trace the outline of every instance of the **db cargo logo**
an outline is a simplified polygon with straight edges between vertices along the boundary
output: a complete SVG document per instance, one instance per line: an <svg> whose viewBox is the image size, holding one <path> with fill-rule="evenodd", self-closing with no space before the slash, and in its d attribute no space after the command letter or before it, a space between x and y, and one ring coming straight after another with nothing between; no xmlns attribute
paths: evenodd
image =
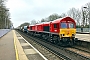
<svg viewBox="0 0 90 60"><path fill-rule="evenodd" d="M67 34L69 34L69 30L67 30Z"/></svg>
<svg viewBox="0 0 90 60"><path fill-rule="evenodd" d="M68 33L71 31L67 30Z"/></svg>

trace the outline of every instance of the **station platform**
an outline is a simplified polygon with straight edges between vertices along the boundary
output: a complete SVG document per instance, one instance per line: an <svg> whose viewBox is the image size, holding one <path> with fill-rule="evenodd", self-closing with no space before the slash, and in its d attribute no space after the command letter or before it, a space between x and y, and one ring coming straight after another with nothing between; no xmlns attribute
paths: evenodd
<svg viewBox="0 0 90 60"><path fill-rule="evenodd" d="M77 40L85 41L86 42L90 42L90 32L76 32L76 36L75 37L79 39Z"/></svg>
<svg viewBox="0 0 90 60"><path fill-rule="evenodd" d="M25 54L19 42L16 38L15 32L16 31L12 30L11 31L7 33L7 34L0 38L0 60L28 60L28 59ZM17 48L17 46L18 46L18 47ZM19 52L20 52L20 53L19 54Z"/></svg>
<svg viewBox="0 0 90 60"><path fill-rule="evenodd" d="M90 32L75 32L78 34L90 34Z"/></svg>
<svg viewBox="0 0 90 60"><path fill-rule="evenodd" d="M46 58L38 51L30 44L28 43L30 42L25 41L25 40L19 33L14 30L12 30L10 31L2 37L0 39L0 60L49 60Z"/></svg>
<svg viewBox="0 0 90 60"><path fill-rule="evenodd" d="M16 58L14 46L13 33L12 31L8 32L7 34L0 38L0 60L16 60Z"/></svg>
<svg viewBox="0 0 90 60"><path fill-rule="evenodd" d="M76 36L75 37L79 39L77 40L85 41L86 42L90 42L90 34L76 34Z"/></svg>

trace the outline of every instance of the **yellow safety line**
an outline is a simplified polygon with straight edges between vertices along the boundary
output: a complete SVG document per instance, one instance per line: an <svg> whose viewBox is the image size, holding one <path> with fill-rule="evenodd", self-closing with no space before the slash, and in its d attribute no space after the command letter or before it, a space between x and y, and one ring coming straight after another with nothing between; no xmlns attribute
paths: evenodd
<svg viewBox="0 0 90 60"><path fill-rule="evenodd" d="M18 49L17 51L16 40L16 35L14 30L13 29L14 40L14 44L16 55L16 60L19 60Z"/></svg>

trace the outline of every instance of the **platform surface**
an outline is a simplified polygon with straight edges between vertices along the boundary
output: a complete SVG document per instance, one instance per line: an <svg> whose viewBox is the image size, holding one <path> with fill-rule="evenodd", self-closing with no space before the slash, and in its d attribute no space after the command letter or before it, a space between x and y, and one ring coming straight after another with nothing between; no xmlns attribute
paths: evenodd
<svg viewBox="0 0 90 60"><path fill-rule="evenodd" d="M14 45L13 32L11 31L9 32L1 38L0 39L0 60L16 60L15 49L14 50Z"/></svg>
<svg viewBox="0 0 90 60"><path fill-rule="evenodd" d="M90 42L90 34L76 34L76 38L78 38L78 40Z"/></svg>
<svg viewBox="0 0 90 60"><path fill-rule="evenodd" d="M17 33L16 32L15 30L12 30L6 34L2 37L0 39L0 60L44 60L33 48L28 45L28 43L22 43L23 41L26 42L22 39L21 38L23 37L19 37L21 36ZM27 46L31 47L28 49L27 48L26 50ZM45 58L45 60L46 60L46 59Z"/></svg>

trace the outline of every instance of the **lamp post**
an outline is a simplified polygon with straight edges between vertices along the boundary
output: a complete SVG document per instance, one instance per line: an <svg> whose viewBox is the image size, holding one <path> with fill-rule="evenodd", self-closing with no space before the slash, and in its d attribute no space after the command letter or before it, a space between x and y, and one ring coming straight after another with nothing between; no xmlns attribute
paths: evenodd
<svg viewBox="0 0 90 60"><path fill-rule="evenodd" d="M89 13L88 11L89 19L89 34L90 32L90 14L89 16L90 12L88 7L84 7L82 8L88 9Z"/></svg>
<svg viewBox="0 0 90 60"><path fill-rule="evenodd" d="M5 29L8 27L6 26L7 24L7 16L6 17L5 15L4 21L5 19ZM7 15L7 11L9 11L9 10L5 10L5 12L6 14Z"/></svg>
<svg viewBox="0 0 90 60"><path fill-rule="evenodd" d="M84 23L85 21L85 17L83 8L86 9L88 7L82 7L82 10L83 20L81 28L81 32L83 32Z"/></svg>
<svg viewBox="0 0 90 60"><path fill-rule="evenodd" d="M90 10L89 12L89 34L90 32Z"/></svg>
<svg viewBox="0 0 90 60"><path fill-rule="evenodd" d="M9 22L8 23L8 27L10 30L11 24L10 19L12 18L8 18Z"/></svg>
<svg viewBox="0 0 90 60"><path fill-rule="evenodd" d="M85 7L83 7L82 10L82 16L83 14L82 18L83 22L82 20L81 31L82 33L83 31L83 30L85 19L84 12L83 8L87 8Z"/></svg>

